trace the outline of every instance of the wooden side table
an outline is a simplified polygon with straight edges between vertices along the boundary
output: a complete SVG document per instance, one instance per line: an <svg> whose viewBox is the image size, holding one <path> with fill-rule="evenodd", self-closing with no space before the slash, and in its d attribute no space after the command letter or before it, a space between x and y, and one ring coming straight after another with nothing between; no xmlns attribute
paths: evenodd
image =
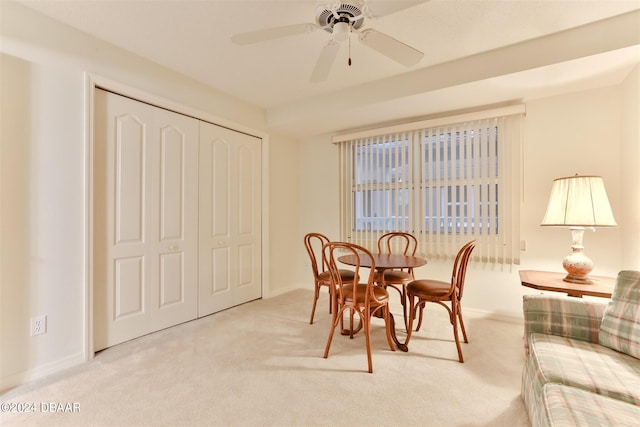
<svg viewBox="0 0 640 427"><path fill-rule="evenodd" d="M597 276L588 276L594 282L591 284L582 284L567 282L562 279L567 275L565 273L528 270L520 270L519 273L522 286L524 286L543 291L549 291L566 293L567 295L580 298L584 295L607 298L611 298L616 279L611 277Z"/></svg>

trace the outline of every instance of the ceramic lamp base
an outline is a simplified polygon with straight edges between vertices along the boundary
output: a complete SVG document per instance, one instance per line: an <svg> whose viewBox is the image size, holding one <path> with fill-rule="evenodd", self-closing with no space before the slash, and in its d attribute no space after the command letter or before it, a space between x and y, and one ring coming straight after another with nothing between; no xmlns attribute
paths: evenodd
<svg viewBox="0 0 640 427"><path fill-rule="evenodd" d="M573 241L572 249L572 253L563 259L563 266L568 274L563 280L568 282L586 284L594 283L588 278L588 274L593 270L593 261L585 255L583 251L584 248L582 244L584 229L583 227L576 227L571 229Z"/></svg>

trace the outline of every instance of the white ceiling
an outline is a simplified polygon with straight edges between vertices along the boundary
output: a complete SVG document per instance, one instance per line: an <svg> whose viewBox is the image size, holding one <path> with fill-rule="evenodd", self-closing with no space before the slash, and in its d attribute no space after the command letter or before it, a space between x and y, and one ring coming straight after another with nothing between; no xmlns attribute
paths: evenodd
<svg viewBox="0 0 640 427"><path fill-rule="evenodd" d="M493 104L525 100L594 87L617 84L640 62L640 0L434 0L418 3L393 14L366 21L363 28L374 28L424 52L422 62L408 69L361 44L352 36L351 50L352 66L347 65L348 45L343 45L328 79L321 83L310 83L309 79L319 53L332 35L321 31L245 46L234 45L230 39L233 34L293 24L315 22L317 1L253 0L181 0L19 0L25 5L85 32L265 109L269 127L299 137L349 130ZM401 1L368 0L372 9Z"/></svg>

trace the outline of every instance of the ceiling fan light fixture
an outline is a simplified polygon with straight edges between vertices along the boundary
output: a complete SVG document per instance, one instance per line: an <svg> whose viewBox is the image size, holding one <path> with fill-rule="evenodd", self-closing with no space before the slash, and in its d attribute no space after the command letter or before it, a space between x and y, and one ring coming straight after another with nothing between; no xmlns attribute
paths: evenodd
<svg viewBox="0 0 640 427"><path fill-rule="evenodd" d="M424 2L424 0L375 2L379 4L388 4L384 7L376 6L378 13L373 14L369 8L368 0L326 0L317 6L315 23L296 24L247 32L233 35L231 41L238 45L245 45L323 30L333 36L329 42L322 50L311 77L312 82L320 82L326 79L336 58L342 42L349 42L349 52L348 65L351 65L351 33L356 32L359 40L362 44L407 67L414 66L423 58L424 54L418 50L372 28L361 30L366 17L381 17L389 13L407 8L411 5Z"/></svg>
<svg viewBox="0 0 640 427"><path fill-rule="evenodd" d="M350 30L350 26L349 23L345 22L338 22L334 24L333 29L334 40L341 42L347 40L349 35Z"/></svg>

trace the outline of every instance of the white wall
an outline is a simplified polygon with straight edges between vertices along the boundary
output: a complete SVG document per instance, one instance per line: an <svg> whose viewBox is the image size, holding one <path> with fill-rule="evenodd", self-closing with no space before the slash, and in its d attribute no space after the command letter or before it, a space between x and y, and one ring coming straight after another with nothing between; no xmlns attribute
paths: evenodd
<svg viewBox="0 0 640 427"><path fill-rule="evenodd" d="M297 270L293 268L295 256L299 250L304 250L302 238L298 238L297 232L301 216L301 183L298 177L298 142L288 138L271 134L271 139L277 142L271 144L269 159L269 203L270 207L269 230L270 247L267 261L269 270L269 296L274 296L289 291L298 287Z"/></svg>
<svg viewBox="0 0 640 427"><path fill-rule="evenodd" d="M83 76L2 54L1 59L2 118L0 168L1 298L0 366L3 379L31 367L44 365L55 360L78 358L82 354L84 291L84 193ZM29 336L29 318L39 314L48 314L48 334L36 337ZM68 101L77 97L77 102Z"/></svg>
<svg viewBox="0 0 640 427"><path fill-rule="evenodd" d="M553 179L559 177L577 174L590 175L599 175L603 177L614 215L619 220L622 211L620 166L621 150L621 118L622 105L621 90L619 86L598 89L534 101L527 103L527 111L524 156L524 196L522 222L522 238L528 241L528 251L523 254L523 267L547 268L562 269L560 263L563 257L571 252L571 238L569 230L539 226L545 211ZM585 252L595 263L593 275L615 275L620 270L621 238L622 226L611 229L599 229L595 232L586 231L584 238Z"/></svg>
<svg viewBox="0 0 640 427"><path fill-rule="evenodd" d="M85 323L87 270L87 151L85 123L86 72L94 74L213 117L263 132L267 131L264 111L164 68L67 27L13 2L0 1L0 94L0 326L0 390L85 361ZM273 161L269 191L272 195L265 218L276 218L281 222L264 224L271 234L277 236L268 254L273 265L268 277L271 287L266 293L275 294L290 286L287 249L292 248L295 233L286 233L288 224L298 230L297 143L281 135L269 135L269 159ZM41 314L49 316L46 335L30 336L30 318Z"/></svg>
<svg viewBox="0 0 640 427"><path fill-rule="evenodd" d="M640 270L640 166L640 104L640 66L637 66L621 87L623 103L621 118L622 124L621 174L622 172L621 196L624 200L624 207L619 214L619 222L624 225L624 232L622 236L622 268Z"/></svg>
<svg viewBox="0 0 640 427"><path fill-rule="evenodd" d="M494 316L521 317L522 295L535 291L521 286L518 274L519 269L535 269L562 272L561 260L570 252L571 238L569 230L540 227L554 178L579 174L594 174L603 176L613 210L619 224L617 228L585 232L585 251L595 262L594 275L614 276L623 268L640 268L637 260L624 262L623 252L637 254L640 246L638 235L638 195L640 191L638 145L638 70L621 85L591 90L527 102L524 142L523 198L521 208L521 238L526 241L527 250L522 253L521 265L510 268L473 263L469 270L463 303L465 307L487 312ZM336 239L339 233L337 178L338 173L336 151L328 135L303 141L301 146L300 167L303 193L302 197L300 238L309 231L321 231ZM417 276L448 280L451 274L451 263L432 261L415 272ZM308 264L301 250L300 273L301 286L312 287ZM621 168L622 157L627 164L625 168ZM633 109L630 113L623 113L625 108ZM628 193L634 194L630 203ZM627 156L627 151L633 152L633 156ZM626 236L624 246L622 236Z"/></svg>

